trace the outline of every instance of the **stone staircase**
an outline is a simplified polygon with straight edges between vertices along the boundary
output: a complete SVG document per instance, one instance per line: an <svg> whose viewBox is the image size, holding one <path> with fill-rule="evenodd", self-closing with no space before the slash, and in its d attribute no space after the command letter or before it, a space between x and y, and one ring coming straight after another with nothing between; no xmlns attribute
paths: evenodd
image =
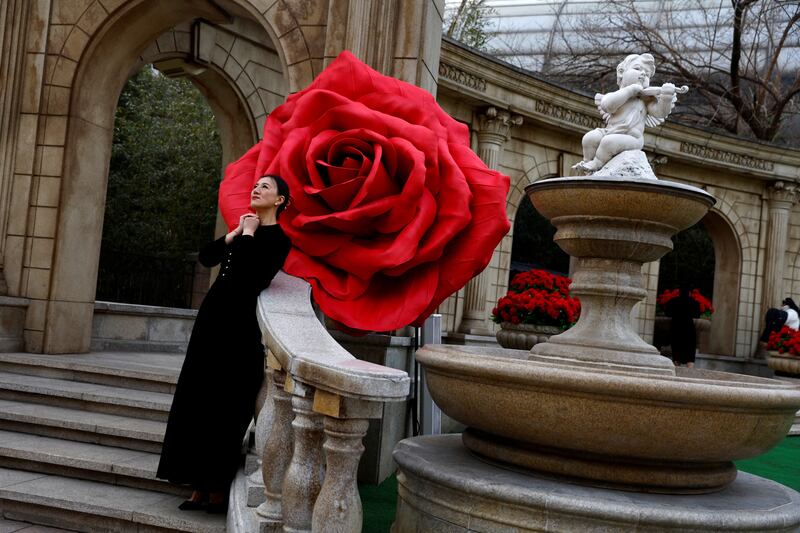
<svg viewBox="0 0 800 533"><path fill-rule="evenodd" d="M182 359L179 354L106 352L77 355L46 355L0 352L0 531L15 531L36 524L77 531L162 532L168 531L203 532L225 532L225 516L178 511L177 506L188 494L187 490L155 478L165 423Z"/></svg>

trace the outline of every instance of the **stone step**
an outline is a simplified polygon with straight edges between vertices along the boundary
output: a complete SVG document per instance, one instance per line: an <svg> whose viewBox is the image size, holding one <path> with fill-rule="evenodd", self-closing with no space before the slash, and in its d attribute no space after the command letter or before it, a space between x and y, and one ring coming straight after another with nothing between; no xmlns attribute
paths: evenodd
<svg viewBox="0 0 800 533"><path fill-rule="evenodd" d="M795 436L800 435L800 410L795 415L794 421L788 433L789 436Z"/></svg>
<svg viewBox="0 0 800 533"><path fill-rule="evenodd" d="M53 355L18 353L0 353L0 371L35 376L65 379L74 381L171 394L174 390L183 360L183 355L156 353L142 353L95 352L87 354Z"/></svg>
<svg viewBox="0 0 800 533"><path fill-rule="evenodd" d="M0 468L0 510L6 519L22 521L86 532L140 532L173 531L199 533L225 533L225 515L211 515L196 511L187 512L176 509L183 497L134 488L111 485L104 483L4 468Z"/></svg>
<svg viewBox="0 0 800 533"><path fill-rule="evenodd" d="M69 533L70 530L66 530L58 528L54 528L36 525L30 523L17 521L7 520L0 517L0 532L5 533Z"/></svg>
<svg viewBox="0 0 800 533"><path fill-rule="evenodd" d="M75 382L63 379L24 375L0 371L0 400L10 400L49 405L152 420L167 421L172 395L164 393L137 390L97 384Z"/></svg>
<svg viewBox="0 0 800 533"><path fill-rule="evenodd" d="M93 443L159 454L166 426L164 422L80 410L18 401L0 400L0 430L33 434L73 441Z"/></svg>
<svg viewBox="0 0 800 533"><path fill-rule="evenodd" d="M159 456L153 453L88 443L70 441L37 435L0 430L0 467L8 468L103 482L111 484L151 490L185 496L191 491L183 487L177 486L156 478Z"/></svg>

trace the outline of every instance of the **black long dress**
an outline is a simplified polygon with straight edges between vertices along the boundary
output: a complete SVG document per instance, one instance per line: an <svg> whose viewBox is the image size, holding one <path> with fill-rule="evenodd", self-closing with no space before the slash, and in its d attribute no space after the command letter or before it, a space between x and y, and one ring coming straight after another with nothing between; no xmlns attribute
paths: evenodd
<svg viewBox="0 0 800 533"><path fill-rule="evenodd" d="M209 290L198 312L170 411L157 477L205 491L226 491L237 471L244 434L254 414L256 399L264 375L264 351L256 315L257 296L266 288L283 265L290 248L290 242L278 224L258 227L254 236L238 236L227 246L223 237L205 246L199 254L199 262L208 267L221 264L219 275Z"/></svg>
<svg viewBox="0 0 800 533"><path fill-rule="evenodd" d="M696 331L693 319L699 317L700 312L698 303L687 294L682 294L666 303L665 313L671 317L670 334L673 361L683 364L695 361L696 345Z"/></svg>

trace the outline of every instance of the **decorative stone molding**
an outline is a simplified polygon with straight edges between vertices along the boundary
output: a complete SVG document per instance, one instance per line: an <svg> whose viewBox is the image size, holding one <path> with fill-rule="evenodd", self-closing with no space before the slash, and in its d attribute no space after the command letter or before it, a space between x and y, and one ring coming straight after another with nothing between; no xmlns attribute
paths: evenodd
<svg viewBox="0 0 800 533"><path fill-rule="evenodd" d="M770 171L774 170L774 162L743 154L739 154L722 150L712 148L688 142L681 142L680 147L680 151L687 154L732 164L757 170Z"/></svg>
<svg viewBox="0 0 800 533"><path fill-rule="evenodd" d="M523 122L523 118L518 115L513 115L507 111L498 109L494 107L488 107L485 111L478 116L478 126L477 130L479 142L495 144L501 146L508 138L511 127L516 126L520 126Z"/></svg>
<svg viewBox="0 0 800 533"><path fill-rule="evenodd" d="M536 112L556 119L586 128L596 128L604 126L602 120L568 108L540 100L536 100L534 107Z"/></svg>
<svg viewBox="0 0 800 533"><path fill-rule="evenodd" d="M798 200L798 189L796 185L787 183L782 181L776 181L769 186L766 193L767 197L771 204L779 202L789 204L781 207L789 209Z"/></svg>
<svg viewBox="0 0 800 533"><path fill-rule="evenodd" d="M462 69L451 64L440 61L438 73L442 77L453 81L461 85L484 93L486 90L487 83L485 79Z"/></svg>

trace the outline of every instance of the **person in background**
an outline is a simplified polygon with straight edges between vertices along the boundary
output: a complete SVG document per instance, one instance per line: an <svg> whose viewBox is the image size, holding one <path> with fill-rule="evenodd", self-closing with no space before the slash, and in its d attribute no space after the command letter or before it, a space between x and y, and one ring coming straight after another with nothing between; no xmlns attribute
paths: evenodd
<svg viewBox="0 0 800 533"><path fill-rule="evenodd" d="M671 318L670 333L673 363L677 366L685 365L690 368L694 367L697 341L694 319L700 316L700 308L697 302L691 297L688 287L681 285L679 295L668 302L665 307L665 314Z"/></svg>
<svg viewBox="0 0 800 533"><path fill-rule="evenodd" d="M796 330L800 329L800 310L792 298L786 297L782 303L782 310L788 314L784 325L792 329Z"/></svg>

